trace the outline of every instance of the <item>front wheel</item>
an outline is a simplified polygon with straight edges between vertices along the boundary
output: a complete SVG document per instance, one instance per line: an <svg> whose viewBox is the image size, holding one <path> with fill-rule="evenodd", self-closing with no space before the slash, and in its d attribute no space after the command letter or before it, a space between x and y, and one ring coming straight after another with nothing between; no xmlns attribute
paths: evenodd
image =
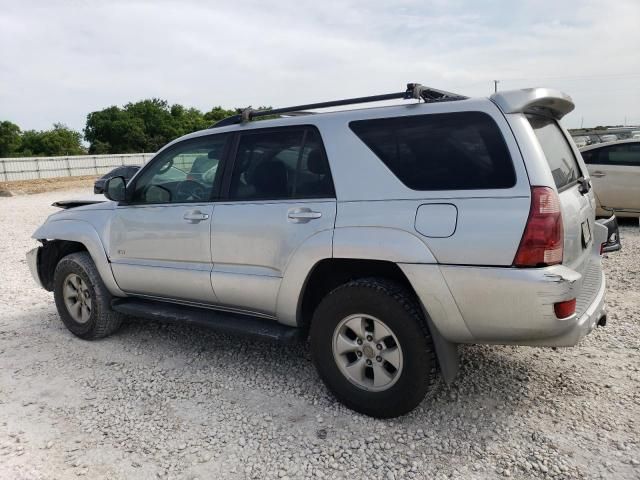
<svg viewBox="0 0 640 480"><path fill-rule="evenodd" d="M423 315L413 296L402 287L385 279L358 279L338 287L323 299L314 314L311 326L311 345L313 360L323 381L340 401L354 410L374 417L387 418L402 415L414 409L423 399L435 377L436 363L432 341Z"/></svg>
<svg viewBox="0 0 640 480"><path fill-rule="evenodd" d="M84 339L95 339L104 337L114 332L120 326L123 316L111 310L110 303L112 297L105 286L90 255L86 252L78 252L63 257L56 267L54 275L54 296L58 312L65 326L75 335Z"/></svg>

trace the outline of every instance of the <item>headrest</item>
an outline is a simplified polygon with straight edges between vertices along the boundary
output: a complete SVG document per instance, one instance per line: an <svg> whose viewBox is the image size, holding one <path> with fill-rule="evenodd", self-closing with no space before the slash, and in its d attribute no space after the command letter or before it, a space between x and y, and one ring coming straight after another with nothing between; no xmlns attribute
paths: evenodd
<svg viewBox="0 0 640 480"><path fill-rule="evenodd" d="M323 157L321 150L318 148L313 148L309 153L307 159L307 167L309 171L313 173L318 175L322 175L326 174L328 169L327 164Z"/></svg>
<svg viewBox="0 0 640 480"><path fill-rule="evenodd" d="M266 197L283 198L287 196L287 171L286 167L282 162L270 160L260 163L255 169L252 175L252 182L256 190L256 194L261 197Z"/></svg>
<svg viewBox="0 0 640 480"><path fill-rule="evenodd" d="M191 173L202 173L206 170L209 165L210 161L209 163L207 156L201 155L203 156L198 156L194 161L191 168Z"/></svg>

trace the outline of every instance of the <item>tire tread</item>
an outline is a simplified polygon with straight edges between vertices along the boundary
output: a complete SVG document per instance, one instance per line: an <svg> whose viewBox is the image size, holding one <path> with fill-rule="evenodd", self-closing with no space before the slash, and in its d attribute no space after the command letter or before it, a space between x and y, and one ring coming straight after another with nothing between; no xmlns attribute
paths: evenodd
<svg viewBox="0 0 640 480"><path fill-rule="evenodd" d="M54 285L58 285L59 282L64 280L59 277L64 274L65 264L70 263L81 268L88 277L95 296L96 312L96 319L92 328L85 332L80 334L71 330L75 334L81 338L88 340L100 339L110 335L116 331L120 326L124 316L117 312L113 311L110 307L112 296L108 291L102 280L98 271L89 253L85 251L70 254L62 258L58 263L54 276ZM63 302L58 308L66 308ZM58 298L56 302L58 305Z"/></svg>
<svg viewBox="0 0 640 480"><path fill-rule="evenodd" d="M414 294L402 285L389 279L378 277L365 277L351 280L335 288L322 300L320 306L326 303L332 304L336 298L343 298L343 294L353 289L367 289L373 291L376 296L385 297L399 305L420 329L425 340L427 357L430 367L426 373L425 380L428 392L433 386L437 376L437 359L432 339L424 313ZM340 399L349 406L366 414L381 418L395 417L406 413L414 407L415 398L403 397L392 407L383 407L376 405L369 405L365 408L360 408L353 402L348 399ZM313 333L315 322L322 322L322 319L314 315L311 327ZM328 387L336 394L335 389Z"/></svg>

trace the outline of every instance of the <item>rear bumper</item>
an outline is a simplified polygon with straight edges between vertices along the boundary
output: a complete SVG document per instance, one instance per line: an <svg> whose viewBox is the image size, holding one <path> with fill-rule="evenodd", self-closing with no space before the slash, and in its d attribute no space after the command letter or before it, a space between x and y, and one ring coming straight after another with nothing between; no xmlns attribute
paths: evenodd
<svg viewBox="0 0 640 480"><path fill-rule="evenodd" d="M583 275L562 265L538 269L465 267L441 266L442 273L470 334L470 338L462 338L457 340L464 343L507 344L542 346L573 346L591 331L605 312L605 280L599 257L592 258ZM576 298L576 313L566 319L557 319L554 310L554 303Z"/></svg>
<svg viewBox="0 0 640 480"><path fill-rule="evenodd" d="M558 265L542 268L486 267L478 266L401 264L400 266L410 281L434 325L446 340L456 343L503 344L561 347L575 345L594 328L605 314L605 279L602 269L601 246L611 240L611 233L618 230L613 222L594 224L593 239L590 251L577 271L565 265ZM554 309L554 303L576 299L576 310L573 315L562 319L557 318Z"/></svg>
<svg viewBox="0 0 640 480"><path fill-rule="evenodd" d="M44 288L40 279L38 269L38 257L41 247L37 247L27 252L26 257L26 261L29 267L31 274L35 281L39 286Z"/></svg>
<svg viewBox="0 0 640 480"><path fill-rule="evenodd" d="M399 264L414 288L433 324L445 340L455 343L505 344L560 347L575 345L597 325L598 321L606 314L605 299L605 278L601 266L600 246L609 240L608 226L596 223L594 227L594 240L590 254L579 272L561 264L544 268L524 268L411 264ZM568 318L558 319L554 311L554 303L576 299L576 312Z"/></svg>
<svg viewBox="0 0 640 480"><path fill-rule="evenodd" d="M570 328L558 336L536 342L529 343L530 345L549 346L574 346L584 337L590 333L606 313L605 294L606 284L603 272L600 272L601 278L601 285L595 296L582 315L576 315L574 320L572 320Z"/></svg>

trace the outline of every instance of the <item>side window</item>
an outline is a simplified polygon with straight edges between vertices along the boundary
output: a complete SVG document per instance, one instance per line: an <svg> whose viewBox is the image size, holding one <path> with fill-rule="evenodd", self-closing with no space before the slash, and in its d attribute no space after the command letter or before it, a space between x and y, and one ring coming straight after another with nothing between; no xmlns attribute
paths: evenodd
<svg viewBox="0 0 640 480"><path fill-rule="evenodd" d="M619 165L640 166L640 142L636 143L627 143L606 147L593 149L582 153L583 158L586 164L611 165Z"/></svg>
<svg viewBox="0 0 640 480"><path fill-rule="evenodd" d="M581 154L586 165L587 164L598 164L599 162L599 151L597 150L587 150L589 151L585 151L581 152Z"/></svg>
<svg viewBox="0 0 640 480"><path fill-rule="evenodd" d="M191 139L180 143L163 152L141 174L136 182L133 197L133 203L182 203L207 201L219 193L220 177L222 169L220 164L228 135L222 134Z"/></svg>
<svg viewBox="0 0 640 480"><path fill-rule="evenodd" d="M515 185L516 179L511 158L499 128L490 116L481 112L463 112L459 113L436 114L369 120L354 121L349 124L351 129L407 187L416 190L451 190L509 188Z"/></svg>
<svg viewBox="0 0 640 480"><path fill-rule="evenodd" d="M627 143L609 147L605 149L606 155L607 163L612 164L621 165L640 166L640 143Z"/></svg>
<svg viewBox="0 0 640 480"><path fill-rule="evenodd" d="M333 183L321 140L317 130L310 128L292 128L269 131L255 131L241 134L232 175L229 196L231 200L274 200L335 197Z"/></svg>

